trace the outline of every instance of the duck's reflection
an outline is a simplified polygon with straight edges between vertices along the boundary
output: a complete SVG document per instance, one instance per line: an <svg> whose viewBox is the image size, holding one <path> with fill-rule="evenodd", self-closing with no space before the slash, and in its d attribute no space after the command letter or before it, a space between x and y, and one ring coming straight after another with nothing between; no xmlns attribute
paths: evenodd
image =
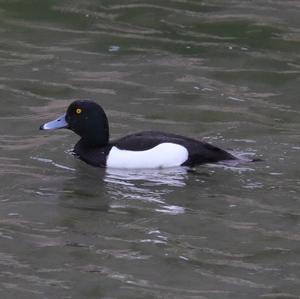
<svg viewBox="0 0 300 299"><path fill-rule="evenodd" d="M186 185L184 181L187 173L187 168L181 167L176 168L154 169L122 169L106 168L105 181L109 183L119 184L132 185L138 182L144 182L144 185L161 186L182 187Z"/></svg>
<svg viewBox="0 0 300 299"><path fill-rule="evenodd" d="M63 198L62 205L82 210L88 210L116 212L123 212L127 209L154 211L171 214L184 213L184 208L176 205L168 204L168 200L167 195L180 189L186 186L186 182L188 174L188 169L183 167L178 168L160 169L147 169L143 170L139 169L134 170L116 169L107 168L107 169L92 168L85 165L79 164L72 172L73 176L65 181L62 196Z"/></svg>
<svg viewBox="0 0 300 299"><path fill-rule="evenodd" d="M110 207L117 209L128 207L135 201L143 202L143 209L153 205L155 211L171 214L184 213L184 208L176 205L167 205L165 196L171 192L175 192L177 188L184 187L187 174L187 168L179 168L134 170L114 169L106 169L104 180L106 184L106 190L113 200Z"/></svg>

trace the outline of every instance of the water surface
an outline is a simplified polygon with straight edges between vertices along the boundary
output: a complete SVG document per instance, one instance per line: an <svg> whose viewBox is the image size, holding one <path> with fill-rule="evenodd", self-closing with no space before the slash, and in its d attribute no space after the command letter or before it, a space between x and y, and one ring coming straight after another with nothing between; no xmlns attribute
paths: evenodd
<svg viewBox="0 0 300 299"><path fill-rule="evenodd" d="M0 298L204 298L211 299L238 298L299 298L300 290L299 178L300 128L299 105L299 1L206 1L172 0L148 1L74 1L0 0L0 117L1 125L0 188ZM231 165L206 165L191 169L184 168L150 171L125 171L93 168L74 158L70 152L78 137L68 131L38 132L40 124L62 114L72 99L94 99L107 110L112 138L141 130L162 130L192 136L231 150L239 156L262 158L262 162Z"/></svg>

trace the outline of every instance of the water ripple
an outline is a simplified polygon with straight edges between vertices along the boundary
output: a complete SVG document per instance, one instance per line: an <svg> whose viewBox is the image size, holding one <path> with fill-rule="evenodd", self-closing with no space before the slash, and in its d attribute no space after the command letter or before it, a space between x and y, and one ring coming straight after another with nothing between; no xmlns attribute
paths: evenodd
<svg viewBox="0 0 300 299"><path fill-rule="evenodd" d="M1 1L0 60L1 135L0 256L1 298L31 297L82 298L100 297L153 298L298 298L299 290L299 173L298 167L299 143L299 1L226 1L214 0L207 2L193 0L117 1L43 1ZM49 134L38 131L39 125L63 112L70 102L78 98L96 100L104 106L110 120L112 137L118 137L137 130L164 130L191 136L229 149L241 159L242 163L204 165L191 170L185 168L153 171L126 171L92 168L70 155L68 151L78 138L67 131L56 131ZM249 159L262 157L264 161L250 164Z"/></svg>

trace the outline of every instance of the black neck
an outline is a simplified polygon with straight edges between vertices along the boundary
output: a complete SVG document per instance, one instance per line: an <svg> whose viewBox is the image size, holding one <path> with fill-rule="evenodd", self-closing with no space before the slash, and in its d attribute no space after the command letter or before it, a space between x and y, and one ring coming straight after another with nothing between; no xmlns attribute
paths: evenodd
<svg viewBox="0 0 300 299"><path fill-rule="evenodd" d="M89 132L89 135L85 136L80 139L80 144L81 144L87 147L101 147L106 146L109 142L109 134L108 125L101 133L97 132L93 133Z"/></svg>

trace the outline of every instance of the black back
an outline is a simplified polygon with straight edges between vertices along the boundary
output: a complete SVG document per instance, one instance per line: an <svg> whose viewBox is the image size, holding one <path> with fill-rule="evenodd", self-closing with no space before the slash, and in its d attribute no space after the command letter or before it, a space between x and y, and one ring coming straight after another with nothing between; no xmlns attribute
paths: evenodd
<svg viewBox="0 0 300 299"><path fill-rule="evenodd" d="M233 155L219 148L204 142L203 142L190 138L175 134L153 131L146 131L126 136L115 141L111 141L111 145L115 146L120 149L136 151L141 151L150 149L162 143L173 143L181 145L185 147L188 151L189 155L188 160L183 164L186 166L192 166L198 164L218 162L219 161L236 159Z"/></svg>

